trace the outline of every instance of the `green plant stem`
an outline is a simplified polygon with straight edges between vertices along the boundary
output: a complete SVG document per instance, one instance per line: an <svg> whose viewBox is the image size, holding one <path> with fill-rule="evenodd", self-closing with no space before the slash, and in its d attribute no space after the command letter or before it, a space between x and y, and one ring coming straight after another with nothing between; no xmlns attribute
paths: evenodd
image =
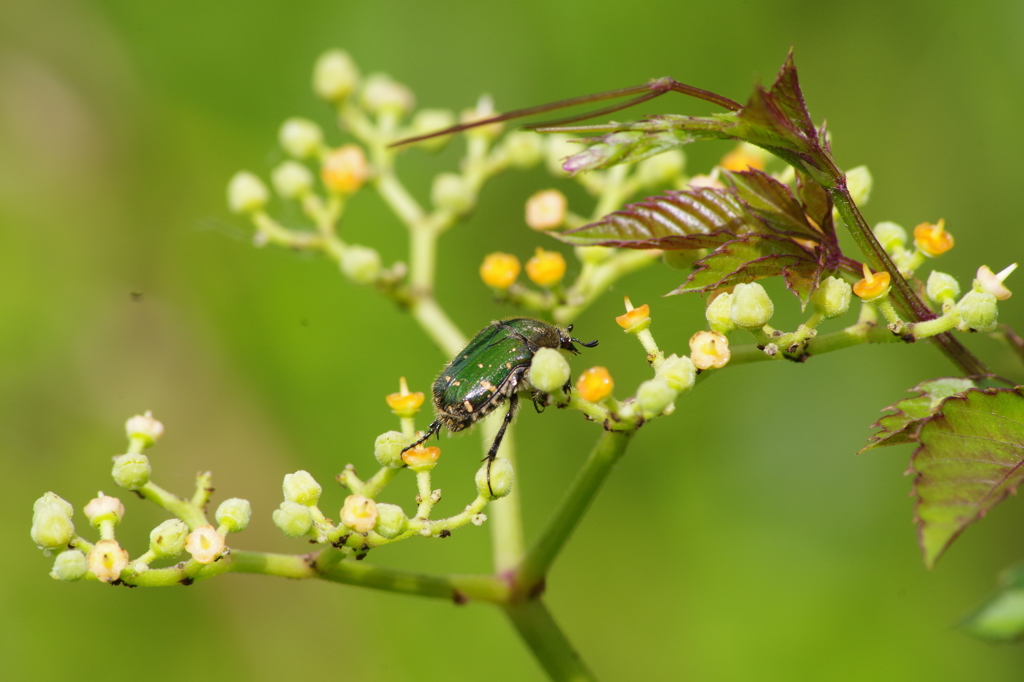
<svg viewBox="0 0 1024 682"><path fill-rule="evenodd" d="M508 495L491 503L489 510L489 522L491 529L493 562L496 574L501 575L513 570L520 562L525 552L525 543L522 522L521 505L519 489L520 485L517 480ZM484 454L488 451L505 415L506 410L498 410L484 420L480 427ZM511 426L505 433L498 455L510 461L515 472L516 466L515 442L513 430Z"/></svg>
<svg viewBox="0 0 1024 682"><path fill-rule="evenodd" d="M545 577L552 564L582 519L586 511L615 465L624 452L635 431L605 431L600 437L584 465L546 527L517 571L515 579L516 594L527 595L534 594L542 588Z"/></svg>
<svg viewBox="0 0 1024 682"><path fill-rule="evenodd" d="M546 606L539 598L505 604L503 608L506 614L528 647L551 679L557 682L570 681L587 681L596 679L581 659L553 618Z"/></svg>
<svg viewBox="0 0 1024 682"><path fill-rule="evenodd" d="M181 519L192 530L198 527L209 523L201 508L195 505L189 500L184 499L166 490L150 481L137 491L140 496L155 503Z"/></svg>

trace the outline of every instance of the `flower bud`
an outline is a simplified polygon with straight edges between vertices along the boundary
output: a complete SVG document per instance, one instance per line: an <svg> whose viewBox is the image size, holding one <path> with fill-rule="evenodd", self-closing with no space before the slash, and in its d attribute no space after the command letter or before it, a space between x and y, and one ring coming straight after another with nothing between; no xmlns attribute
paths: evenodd
<svg viewBox="0 0 1024 682"><path fill-rule="evenodd" d="M294 473L285 475L283 483L283 493L286 501L293 502L307 506L313 506L317 504L322 491L321 487L307 471L301 470Z"/></svg>
<svg viewBox="0 0 1024 682"><path fill-rule="evenodd" d="M542 347L534 355L527 376L527 382L537 390L546 393L552 393L566 386L569 382L571 370L567 361L557 349Z"/></svg>
<svg viewBox="0 0 1024 682"><path fill-rule="evenodd" d="M129 453L114 458L112 475L116 484L129 490L136 491L146 485L150 479L152 468L146 455Z"/></svg>
<svg viewBox="0 0 1024 682"><path fill-rule="evenodd" d="M998 316L997 299L993 294L986 292L971 291L964 295L957 305L960 316L960 320L957 327L960 331L969 332L986 332L993 331L998 325Z"/></svg>
<svg viewBox="0 0 1024 682"><path fill-rule="evenodd" d="M164 431L164 427L162 423L152 417L152 411L148 411L143 415L136 415L127 420L126 425L126 434L129 439L141 439L146 447L152 446L162 435Z"/></svg>
<svg viewBox="0 0 1024 682"><path fill-rule="evenodd" d="M380 435L375 439L374 450L374 455L376 459L382 466L390 468L400 468L405 466L402 456L402 450L410 445L413 442L398 431L389 431Z"/></svg>
<svg viewBox="0 0 1024 682"><path fill-rule="evenodd" d="M642 415L646 419L662 414L675 399L679 392L672 388L666 380L659 377L654 378L641 383L637 390L636 401Z"/></svg>
<svg viewBox="0 0 1024 682"><path fill-rule="evenodd" d="M710 302L706 308L705 315L711 330L723 334L727 334L737 328L731 316L732 305L733 301L731 292L725 291L721 291Z"/></svg>
<svg viewBox="0 0 1024 682"><path fill-rule="evenodd" d="M580 147L577 143L573 143L570 135L558 133L545 136L545 161L548 172L555 177L566 177L568 174L563 167L563 163L566 158L579 151Z"/></svg>
<svg viewBox="0 0 1024 682"><path fill-rule="evenodd" d="M436 207L448 210L457 215L462 215L469 212L474 207L476 198L472 188L461 175L454 173L440 173L434 177L431 192L431 200Z"/></svg>
<svg viewBox="0 0 1024 682"><path fill-rule="evenodd" d="M362 147L355 144L349 144L333 150L323 158L321 165L320 176L325 187L332 192L345 195L354 193L362 187L368 177L369 169L366 157Z"/></svg>
<svg viewBox="0 0 1024 682"><path fill-rule="evenodd" d="M269 192L266 186L260 178L254 174L246 171L240 171L233 176L229 182L227 192L229 209L236 214L249 214L261 210L266 204L269 199Z"/></svg>
<svg viewBox="0 0 1024 682"><path fill-rule="evenodd" d="M128 552L120 547L116 540L110 539L105 539L97 542L87 557L88 568L98 580L109 583L119 579L121 573L127 566L129 562Z"/></svg>
<svg viewBox="0 0 1024 682"><path fill-rule="evenodd" d="M294 199L301 198L309 194L313 187L314 177L311 171L303 164L293 161L284 161L272 171L271 180L274 188L278 195L286 199Z"/></svg>
<svg viewBox="0 0 1024 682"><path fill-rule="evenodd" d="M98 497L90 501L84 508L84 513L92 525L97 527L104 522L111 521L116 525L123 518L125 511L124 507L119 499L111 496L107 496L100 492Z"/></svg>
<svg viewBox="0 0 1024 682"><path fill-rule="evenodd" d="M914 236L915 246L924 254L931 257L936 257L951 249L954 245L953 235L945 230L945 219L940 219L936 224L922 223L914 227Z"/></svg>
<svg viewBox="0 0 1024 682"><path fill-rule="evenodd" d="M897 248L903 248L907 241L907 231L895 222L884 221L875 225L872 231L879 243L886 252L890 253L894 252Z"/></svg>
<svg viewBox="0 0 1024 682"><path fill-rule="evenodd" d="M948 274L937 271L932 271L929 275L926 285L926 293L929 299L940 304L957 299L960 294L960 286L956 279Z"/></svg>
<svg viewBox="0 0 1024 682"><path fill-rule="evenodd" d="M377 507L374 501L361 495L349 495L346 499L340 513L341 521L344 525L359 533L365 533L374 528L377 522L378 514Z"/></svg>
<svg viewBox="0 0 1024 682"><path fill-rule="evenodd" d="M313 90L320 98L333 103L339 103L349 96L359 82L359 72L357 66L348 53L341 50L330 50L320 55L315 64L313 78Z"/></svg>
<svg viewBox="0 0 1024 682"><path fill-rule="evenodd" d="M712 368L720 368L727 364L731 356L727 338L723 334L713 331L700 331L692 336L689 343L691 351L691 360L698 369L704 370Z"/></svg>
<svg viewBox="0 0 1024 682"><path fill-rule="evenodd" d="M64 551L57 555L50 576L55 579L63 581L76 581L84 578L89 569L88 561L84 553L76 549Z"/></svg>
<svg viewBox="0 0 1024 682"><path fill-rule="evenodd" d="M394 504L380 503L376 504L377 519L374 530L383 537L387 539L393 539L399 536L408 529L408 517L400 506Z"/></svg>
<svg viewBox="0 0 1024 682"><path fill-rule="evenodd" d="M413 109L415 105L415 97L410 89L383 73L376 73L368 76L361 90L360 101L363 108L371 114L377 116L387 113L401 117Z"/></svg>
<svg viewBox="0 0 1024 682"><path fill-rule="evenodd" d="M151 552L159 558L174 558L184 551L187 537L189 533L188 526L178 518L165 520L151 531L149 548Z"/></svg>
<svg viewBox="0 0 1024 682"><path fill-rule="evenodd" d="M491 95L484 94L479 97L475 108L463 110L460 116L460 123L467 124L493 117L497 115ZM465 134L470 138L476 138L488 141L496 139L504 129L504 124L500 122L469 129Z"/></svg>
<svg viewBox="0 0 1024 682"><path fill-rule="evenodd" d="M745 171L749 169L764 170L769 154L761 148L749 143L744 142L723 156L718 165L726 170L735 171Z"/></svg>
<svg viewBox="0 0 1024 682"><path fill-rule="evenodd" d="M855 294L865 302L872 302L884 298L890 292L891 276L889 273L884 271L873 274L865 263L863 267L864 278L855 283L852 288L853 293Z"/></svg>
<svg viewBox="0 0 1024 682"><path fill-rule="evenodd" d="M525 268L528 278L536 284L543 287L550 287L560 283L566 271L566 262L561 253L554 251L547 251L537 246L534 256L527 261Z"/></svg>
<svg viewBox="0 0 1024 682"><path fill-rule="evenodd" d="M848 311L852 296L852 286L842 279L831 276L820 281L819 285L811 295L811 302L817 312L825 319L829 319L843 315Z"/></svg>
<svg viewBox="0 0 1024 682"><path fill-rule="evenodd" d="M685 156L681 150L676 149L660 153L646 159L637 164L635 175L636 180L644 187L653 187L673 183L682 173L685 166Z"/></svg>
<svg viewBox="0 0 1024 682"><path fill-rule="evenodd" d="M730 317L736 326L745 329L760 329L769 321L774 312L774 305L763 286L756 282L737 284L732 293L732 303L730 311Z"/></svg>
<svg viewBox="0 0 1024 682"><path fill-rule="evenodd" d="M542 136L532 131L515 131L506 136L503 145L509 165L517 169L526 170L540 163L544 153Z"/></svg>
<svg viewBox="0 0 1024 682"><path fill-rule="evenodd" d="M862 165L851 169L846 172L846 184L851 197L856 205L862 206L868 202L873 184L873 178L867 166Z"/></svg>
<svg viewBox="0 0 1024 682"><path fill-rule="evenodd" d="M1013 294L1003 283L1006 278L1017 268L1017 264L1015 263L997 273L993 273L989 267L985 265L981 266L977 272L977 277L975 281L975 289L987 292L995 296L997 300L1006 300Z"/></svg>
<svg viewBox="0 0 1024 682"><path fill-rule="evenodd" d="M511 492L515 475L512 465L509 460L497 456L491 463L485 462L475 475L475 480L478 492L481 496L489 500L495 500L506 496Z"/></svg>
<svg viewBox="0 0 1024 682"><path fill-rule="evenodd" d="M370 247L352 244L345 247L342 251L340 262L340 269L344 275L357 284L368 285L374 283L379 276L382 269L381 257L377 251Z"/></svg>
<svg viewBox="0 0 1024 682"><path fill-rule="evenodd" d="M410 132L412 136L426 135L455 126L455 116L452 111L440 109L421 109L414 115ZM445 147L452 138L452 134L428 138L414 144L430 151L437 151Z"/></svg>
<svg viewBox="0 0 1024 682"><path fill-rule="evenodd" d="M62 498L52 492L48 492L36 500L33 506L33 519L31 529L31 538L40 548L45 550L65 548L74 537L74 526L72 521L73 509L72 505Z"/></svg>
<svg viewBox="0 0 1024 682"><path fill-rule="evenodd" d="M317 156L323 147L324 143L324 137L323 132L319 125L308 119L296 117L285 120L279 131L278 138L279 144L288 155L298 159L307 159Z"/></svg>
<svg viewBox="0 0 1024 682"><path fill-rule="evenodd" d="M567 200L564 194L557 189L541 190L533 195L527 200L525 211L525 221L530 228L539 231L547 231L557 229L565 222L567 211Z"/></svg>
<svg viewBox="0 0 1024 682"><path fill-rule="evenodd" d="M506 289L514 283L521 269L519 260L514 255L498 252L486 255L479 271L480 277L485 284L496 289Z"/></svg>
<svg viewBox="0 0 1024 682"><path fill-rule="evenodd" d="M240 532L245 530L251 518L252 511L250 501L240 498L230 498L221 503L216 510L215 517L217 523L226 533Z"/></svg>
<svg viewBox="0 0 1024 682"><path fill-rule="evenodd" d="M210 525L203 525L197 527L186 539L185 549L198 564L210 564L220 557L225 548L225 538Z"/></svg>
<svg viewBox="0 0 1024 682"><path fill-rule="evenodd" d="M274 523L287 537L296 538L307 534L312 526L312 518L308 507L294 502L286 501L271 515Z"/></svg>
<svg viewBox="0 0 1024 682"><path fill-rule="evenodd" d="M672 354L666 358L655 374L666 382L670 388L678 392L686 391L692 388L695 382L696 369L692 361L689 357Z"/></svg>
<svg viewBox="0 0 1024 682"><path fill-rule="evenodd" d="M433 469L441 453L440 447L430 446L425 447L421 445L404 452L401 457L404 462L408 466L415 472L419 473Z"/></svg>
<svg viewBox="0 0 1024 682"><path fill-rule="evenodd" d="M588 369L581 374L575 385L580 397L588 401L596 403L603 401L610 395L614 387L614 383L609 371L604 367L596 366Z"/></svg>

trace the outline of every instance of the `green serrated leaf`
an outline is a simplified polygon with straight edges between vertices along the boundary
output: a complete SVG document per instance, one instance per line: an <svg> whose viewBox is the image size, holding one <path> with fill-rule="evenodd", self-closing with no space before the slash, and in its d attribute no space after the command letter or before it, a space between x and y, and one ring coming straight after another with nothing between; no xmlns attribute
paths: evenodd
<svg viewBox="0 0 1024 682"><path fill-rule="evenodd" d="M943 400L976 387L972 380L960 377L948 377L925 381L907 392L917 393L913 397L901 400L894 404L882 409L893 411L878 420L872 427L882 429L870 437L867 445L858 452L859 454L871 449L878 447L914 442L912 436L916 434L916 428L922 420L937 413Z"/></svg>
<svg viewBox="0 0 1024 682"><path fill-rule="evenodd" d="M795 279L806 272L808 276L818 268L814 255L788 238L771 235L752 234L726 243L695 264L697 268L680 287L668 295L696 292L703 292L768 277L783 275Z"/></svg>
<svg viewBox="0 0 1024 682"><path fill-rule="evenodd" d="M702 188L689 191L671 191L628 206L586 226L555 235L559 240L576 245L591 245L612 246L639 249L687 249L712 248L737 237L764 229L762 224L749 212L730 190Z"/></svg>
<svg viewBox="0 0 1024 682"><path fill-rule="evenodd" d="M999 590L976 610L962 621L959 627L974 636L987 641L996 642L1007 642L1021 639L1024 635L1024 566L1016 566L1005 571L1001 577Z"/></svg>
<svg viewBox="0 0 1024 682"><path fill-rule="evenodd" d="M1015 492L1024 477L1024 400L1019 389L971 389L964 393L944 398L936 413L923 420L913 439L920 443L911 460L911 471L915 473L914 492L918 499L915 520L926 565L930 567L966 527L981 518L1008 495Z"/></svg>

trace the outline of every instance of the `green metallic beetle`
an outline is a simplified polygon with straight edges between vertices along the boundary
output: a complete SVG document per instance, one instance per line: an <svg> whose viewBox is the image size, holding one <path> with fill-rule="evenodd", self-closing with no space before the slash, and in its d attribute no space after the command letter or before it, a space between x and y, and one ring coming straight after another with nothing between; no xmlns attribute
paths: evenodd
<svg viewBox="0 0 1024 682"><path fill-rule="evenodd" d="M585 343L571 337L572 325L564 329L529 317L494 321L478 333L469 343L442 371L433 384L433 400L436 417L422 438L403 450L408 450L423 443L443 427L454 433L468 428L509 400L509 409L487 454L489 482L490 464L496 456L506 430L513 418L518 405L518 391L526 386L525 375L536 352L541 348L564 349L578 355L574 342L589 348L599 345L597 340Z"/></svg>

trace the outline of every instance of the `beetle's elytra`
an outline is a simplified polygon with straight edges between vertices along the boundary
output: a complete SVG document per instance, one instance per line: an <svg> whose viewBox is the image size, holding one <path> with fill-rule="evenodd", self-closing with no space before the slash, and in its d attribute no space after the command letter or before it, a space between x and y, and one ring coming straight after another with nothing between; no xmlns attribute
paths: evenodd
<svg viewBox="0 0 1024 682"><path fill-rule="evenodd" d="M492 322L478 333L469 343L441 372L433 384L433 398L435 417L424 436L405 450L416 447L444 428L454 432L466 429L508 400L511 405L486 456L488 464L496 457L501 441L518 405L518 391L526 385L525 376L534 355L541 348L565 349L575 354L579 352L574 343L593 348L599 341L584 343L570 336L572 325L564 329L533 318L516 318Z"/></svg>

